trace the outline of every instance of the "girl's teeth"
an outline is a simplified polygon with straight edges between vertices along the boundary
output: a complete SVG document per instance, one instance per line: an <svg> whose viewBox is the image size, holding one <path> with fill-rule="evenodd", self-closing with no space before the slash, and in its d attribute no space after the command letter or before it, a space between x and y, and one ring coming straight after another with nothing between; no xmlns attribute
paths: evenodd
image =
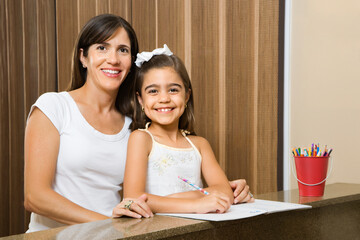
<svg viewBox="0 0 360 240"><path fill-rule="evenodd" d="M172 110L170 109L159 109L159 111L166 112Z"/></svg>

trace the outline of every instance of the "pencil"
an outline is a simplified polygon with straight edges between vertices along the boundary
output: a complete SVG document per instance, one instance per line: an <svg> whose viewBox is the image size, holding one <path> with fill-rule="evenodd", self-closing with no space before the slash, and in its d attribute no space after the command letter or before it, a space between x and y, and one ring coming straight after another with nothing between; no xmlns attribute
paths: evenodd
<svg viewBox="0 0 360 240"><path fill-rule="evenodd" d="M202 188L190 182L186 179L179 176L177 177L194 188L198 190L207 195L209 195L209 192L208 192Z"/></svg>
<svg viewBox="0 0 360 240"><path fill-rule="evenodd" d="M330 155L333 149L330 149L327 155L327 156L331 156Z"/></svg>

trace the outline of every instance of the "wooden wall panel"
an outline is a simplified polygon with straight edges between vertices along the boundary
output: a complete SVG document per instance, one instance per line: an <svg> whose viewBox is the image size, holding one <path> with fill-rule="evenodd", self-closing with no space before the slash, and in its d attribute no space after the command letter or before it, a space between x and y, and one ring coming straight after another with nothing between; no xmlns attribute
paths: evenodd
<svg viewBox="0 0 360 240"><path fill-rule="evenodd" d="M219 19L218 5L218 1L214 0L201 0L197 1L191 1L191 73L195 104L196 130L197 134L206 138L210 143L217 158L219 157L219 107L218 102L219 96L218 87L219 67L218 69L219 47L218 35L219 33L218 23Z"/></svg>
<svg viewBox="0 0 360 240"><path fill-rule="evenodd" d="M58 85L58 91L64 91L68 86L71 79L71 66L73 47L79 30L78 15L78 2L74 1L56 0L56 10L57 44L57 63L58 73L57 77ZM84 9L82 12L86 12Z"/></svg>
<svg viewBox="0 0 360 240"><path fill-rule="evenodd" d="M8 10L6 1L0 1L0 73L0 145L0 150L1 154L0 159L0 191L1 195L0 200L0 237L4 236L9 235L9 231L10 225L9 221L10 217L10 209L9 198L10 194L9 169L9 139L10 135L9 128L9 104L8 100L9 96L8 87L9 82L8 79L8 69L9 65L8 58L8 54L11 54L8 50L8 33L7 35L8 27L8 22L6 16Z"/></svg>
<svg viewBox="0 0 360 240"><path fill-rule="evenodd" d="M157 39L157 47L162 47L166 43L172 52L185 61L185 20L184 0L176 0L172 1L164 0L158 0L157 7L158 5L157 16L158 14L157 21L158 34Z"/></svg>
<svg viewBox="0 0 360 240"><path fill-rule="evenodd" d="M9 221L10 225L9 234L12 234L20 232L24 230L24 215L25 211L23 207L23 191L18 191L23 188L23 143L25 117L24 104L25 100L24 91L24 72L22 71L24 68L23 35L23 21L22 6L23 2L20 0L7 0L8 12L8 49L9 53L8 58L9 68L8 76L9 82L8 88L9 94L9 106L10 110L9 115L9 129L10 133L9 144L9 181L10 185L9 202L10 217Z"/></svg>
<svg viewBox="0 0 360 240"><path fill-rule="evenodd" d="M109 12L109 0L97 0L96 3L97 1L96 7L97 11L97 15L107 13ZM78 14L81 15L81 14L80 10Z"/></svg>
<svg viewBox="0 0 360 240"><path fill-rule="evenodd" d="M245 1L228 1L227 13L227 71L226 75L227 107L231 108L227 112L227 134L229 138L227 146L227 175L231 178L246 178L251 187L253 192L258 193L273 191L277 191L277 177L276 173L277 165L277 118L278 76L277 72L278 60L278 14L278 1ZM234 111L229 111L235 103L238 108Z"/></svg>
<svg viewBox="0 0 360 240"><path fill-rule="evenodd" d="M1 201L0 210L1 214L0 221L0 236L22 233L27 229L29 215L23 207L24 196L23 192L24 180L23 176L24 166L24 133L26 120L30 107L41 93L48 91L55 91L56 75L56 67L55 56L56 52L55 33L54 1L48 0L14 0L1 1L1 19L0 34L2 50L0 56L1 86L1 129L0 148L2 153L0 159L0 181Z"/></svg>
<svg viewBox="0 0 360 240"><path fill-rule="evenodd" d="M278 128L277 124L278 110L278 90L278 37L279 15L279 5L278 1L259 0L259 25L258 68L258 100L257 113L258 117L257 126L257 171L254 175L257 179L257 183L256 187L258 192L277 191L277 158Z"/></svg>
<svg viewBox="0 0 360 240"><path fill-rule="evenodd" d="M110 0L109 7L109 12L113 14L118 15L125 19L126 20L130 23L132 22L131 9L131 0Z"/></svg>
<svg viewBox="0 0 360 240"><path fill-rule="evenodd" d="M156 26L156 0L149 0L145 1L141 0L132 0L132 25L137 35L138 40L139 44L139 51L152 51L156 46L156 35L157 31Z"/></svg>
<svg viewBox="0 0 360 240"><path fill-rule="evenodd" d="M77 31L75 37L77 37L77 34L89 19L96 15L97 15L97 4L98 0L77 0L78 4L76 15L76 16L73 17L78 19ZM58 9L58 11L65 11L65 9ZM75 42L75 40L74 39L73 46ZM73 34L75 33L74 31Z"/></svg>
<svg viewBox="0 0 360 240"><path fill-rule="evenodd" d="M247 179L250 185L254 186L253 176L254 168L253 142L254 120L254 75L253 71L254 61L253 51L254 33L254 6L251 1L243 0L244 1L233 0L227 2L226 13L227 11L226 22L226 106L227 110L226 123L226 138L228 142L226 149L226 156L227 160L226 164L227 174L230 179L243 178Z"/></svg>
<svg viewBox="0 0 360 240"><path fill-rule="evenodd" d="M24 27L23 25L24 56L24 76L23 74L24 82L24 86L25 106L24 113L26 117L30 108L33 103L34 99L37 99L38 95L38 61L39 63L38 54L39 50L37 49L44 47L39 45L38 44L38 39L37 16L37 0L29 0L23 1L24 7L23 15L23 19Z"/></svg>
<svg viewBox="0 0 360 240"><path fill-rule="evenodd" d="M38 61L38 95L34 99L30 99L31 102L34 102L37 97L43 93L51 91L57 91L57 79L56 48L56 28L55 5L55 0L37 0L37 24L38 28L37 33L38 49L37 47ZM27 109L28 114L29 109Z"/></svg>

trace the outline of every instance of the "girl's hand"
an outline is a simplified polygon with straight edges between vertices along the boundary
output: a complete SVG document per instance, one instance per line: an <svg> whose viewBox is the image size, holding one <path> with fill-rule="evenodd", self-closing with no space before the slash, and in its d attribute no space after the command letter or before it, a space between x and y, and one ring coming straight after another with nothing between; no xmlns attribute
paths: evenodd
<svg viewBox="0 0 360 240"><path fill-rule="evenodd" d="M231 181L229 182L232 189L233 189L234 195L234 204L246 202L254 202L254 198L252 194L250 192L249 187L247 184L245 179L239 179L237 180Z"/></svg>
<svg viewBox="0 0 360 240"><path fill-rule="evenodd" d="M113 210L112 217L114 218L116 217L127 216L135 218L139 218L143 217L147 218L149 217L153 217L153 214L150 208L146 203L147 197L145 193L138 198L136 199L130 198L126 198L116 206Z"/></svg>
<svg viewBox="0 0 360 240"><path fill-rule="evenodd" d="M210 212L223 213L227 211L230 208L231 204L230 198L225 194L216 191L212 191L211 194L205 196L201 198L196 200L197 204L196 205L196 213L208 213Z"/></svg>

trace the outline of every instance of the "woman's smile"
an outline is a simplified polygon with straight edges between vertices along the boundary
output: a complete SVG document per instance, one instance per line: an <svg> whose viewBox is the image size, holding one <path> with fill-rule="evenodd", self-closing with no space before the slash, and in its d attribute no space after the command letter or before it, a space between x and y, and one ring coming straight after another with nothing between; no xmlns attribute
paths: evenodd
<svg viewBox="0 0 360 240"><path fill-rule="evenodd" d="M131 59L131 47L130 40L126 32L123 28L119 28L110 38L103 42L94 44L89 47L87 56L84 56L83 51L81 53L82 64L87 68L87 79L86 84L90 83L98 88L108 91L117 91L129 72L132 64Z"/></svg>
<svg viewBox="0 0 360 240"><path fill-rule="evenodd" d="M120 76L122 71L120 69L108 68L104 68L100 70L102 70L102 71L107 77L116 78Z"/></svg>

